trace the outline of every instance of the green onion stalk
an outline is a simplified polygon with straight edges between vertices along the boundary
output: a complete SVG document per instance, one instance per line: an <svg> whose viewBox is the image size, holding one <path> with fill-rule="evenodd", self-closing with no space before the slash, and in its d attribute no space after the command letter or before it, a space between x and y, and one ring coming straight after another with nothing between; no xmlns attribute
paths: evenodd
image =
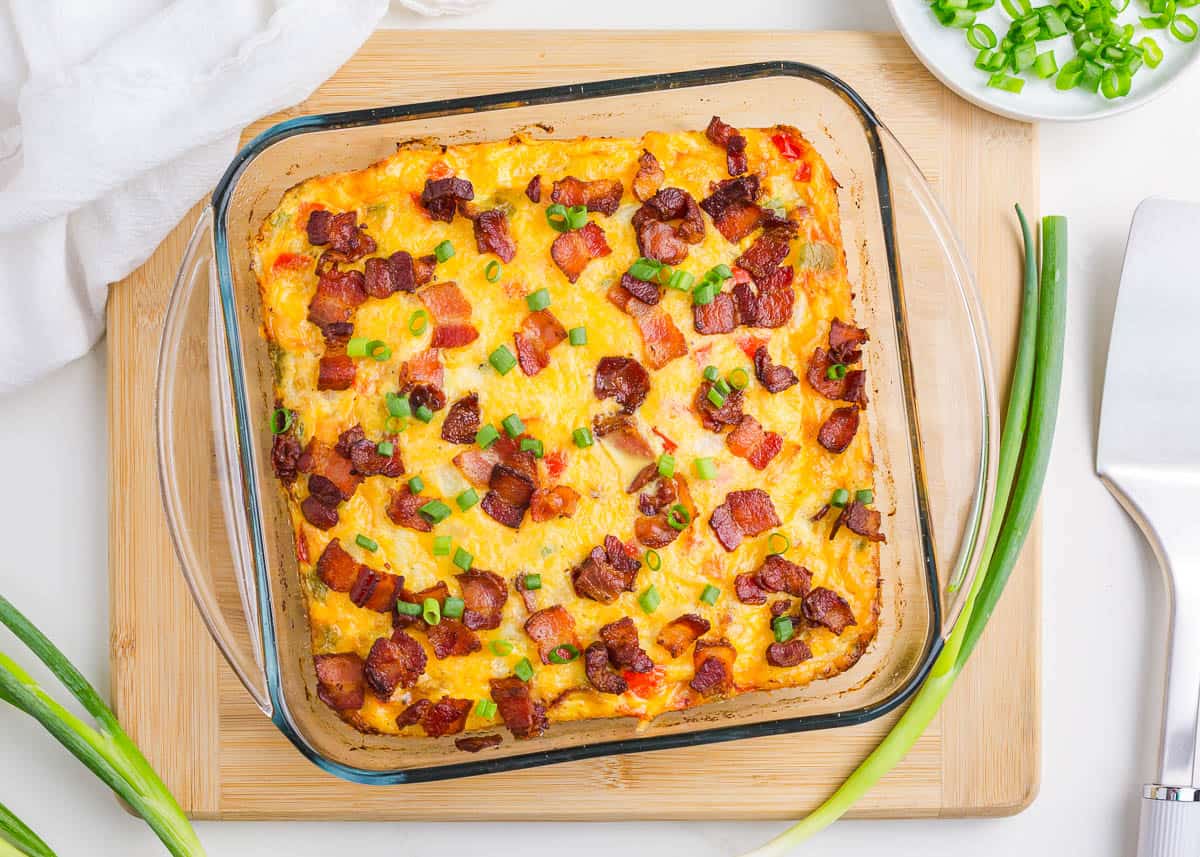
<svg viewBox="0 0 1200 857"><path fill-rule="evenodd" d="M34 718L58 741L145 820L174 857L195 857L206 853L181 808L96 691L58 648L4 597L0 595L0 620L42 661L94 719L96 726L89 724L52 698L35 680L8 656L0 652L0 699ZM12 853L44 857L53 857L53 852L12 814L0 806L0 857Z"/></svg>
<svg viewBox="0 0 1200 857"><path fill-rule="evenodd" d="M1057 413L1062 371L1067 269L1067 239L1065 218L1050 215L1042 220L1042 258L1040 283L1030 228L1019 205L1016 209L1026 246L1018 348L1001 439L995 500L980 558L979 570L967 595L967 601L929 675L908 708L877 747L823 804L788 830L744 857L778 857L837 820L903 759L934 718L978 642L1008 580L1034 516L1048 465Z"/></svg>

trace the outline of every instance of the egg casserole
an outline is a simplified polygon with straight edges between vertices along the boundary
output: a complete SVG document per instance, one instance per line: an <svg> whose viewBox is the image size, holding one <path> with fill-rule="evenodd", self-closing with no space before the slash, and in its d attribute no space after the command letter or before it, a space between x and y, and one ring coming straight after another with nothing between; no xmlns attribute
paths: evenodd
<svg viewBox="0 0 1200 857"><path fill-rule="evenodd" d="M412 143L367 169L312 178L290 189L261 226L251 249L276 376L271 458L290 510L311 629L317 696L362 732L443 737L474 753L501 743L500 725L519 740L536 738L559 721L625 716L643 719L750 691L801 685L842 672L858 660L877 632L881 514L873 506L874 465L867 423L866 330L857 327L838 218L837 183L820 156L795 128L735 129L715 117L705 131L644 134L640 139L510 140L446 146Z"/></svg>

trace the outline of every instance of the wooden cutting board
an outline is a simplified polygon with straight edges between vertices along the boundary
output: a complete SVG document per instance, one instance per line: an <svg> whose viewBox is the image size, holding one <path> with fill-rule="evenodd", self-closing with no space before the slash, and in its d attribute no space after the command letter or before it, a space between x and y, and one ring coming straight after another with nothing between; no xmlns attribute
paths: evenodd
<svg viewBox="0 0 1200 857"><path fill-rule="evenodd" d="M590 760L460 781L370 788L342 782L307 762L254 706L209 639L178 570L164 521L155 469L153 414L155 365L164 308L198 206L168 237L144 266L113 288L108 306L109 387L111 644L113 699L122 721L189 813L198 818L281 819L786 819L805 813L829 793L885 733L894 716L854 728ZM1020 200L1034 214L1038 187L1034 128L982 112L938 84L895 35L855 33L420 32L380 31L305 103L247 128L245 139L290 116L779 58L816 64L843 78L874 106L920 165L943 203L982 282L997 368L1007 377L1016 329L1019 252L1011 205ZM1040 679L1039 540L1036 527L988 633L942 712L908 757L855 807L854 815L875 817L1003 815L1023 809L1036 795L1040 761Z"/></svg>

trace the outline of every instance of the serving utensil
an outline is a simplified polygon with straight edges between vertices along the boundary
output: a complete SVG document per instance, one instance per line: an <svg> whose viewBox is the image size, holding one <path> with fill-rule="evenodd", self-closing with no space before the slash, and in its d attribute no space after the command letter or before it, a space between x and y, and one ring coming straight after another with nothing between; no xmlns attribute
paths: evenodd
<svg viewBox="0 0 1200 857"><path fill-rule="evenodd" d="M1138 857L1171 857L1200 854L1200 528L1195 511L1200 504L1200 366L1194 348L1200 324L1200 293L1194 271L1194 245L1200 238L1200 204L1151 199L1137 207L1130 230L1110 344L1103 396L1096 472L1142 530L1153 549L1165 576L1170 602L1167 669L1157 781L1143 787Z"/></svg>

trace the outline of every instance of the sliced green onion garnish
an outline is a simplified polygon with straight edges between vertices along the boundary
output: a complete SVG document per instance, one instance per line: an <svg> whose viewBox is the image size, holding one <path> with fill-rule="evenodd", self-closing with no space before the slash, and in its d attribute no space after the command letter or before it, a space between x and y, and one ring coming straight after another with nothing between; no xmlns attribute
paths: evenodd
<svg viewBox="0 0 1200 857"><path fill-rule="evenodd" d="M480 718L489 720L494 718L498 710L498 706L494 701L486 699L481 699L477 701L474 711L475 715Z"/></svg>
<svg viewBox="0 0 1200 857"><path fill-rule="evenodd" d="M272 413L270 421L270 427L272 434L277 435L282 434L289 430L293 423L293 415L291 411L282 407L277 407Z"/></svg>
<svg viewBox="0 0 1200 857"><path fill-rule="evenodd" d="M534 673L533 667L528 658L524 657L515 665L513 672L515 676L523 681L528 681L533 677Z"/></svg>
<svg viewBox="0 0 1200 857"><path fill-rule="evenodd" d="M786 616L779 616L772 623L772 627L776 641L781 643L786 642L794 636L794 625L792 619Z"/></svg>
<svg viewBox="0 0 1200 857"><path fill-rule="evenodd" d="M530 438L525 438L521 440L520 449L524 451L532 452L537 459L544 458L544 444L540 439Z"/></svg>
<svg viewBox="0 0 1200 857"><path fill-rule="evenodd" d="M1145 36L1138 42L1143 52L1143 57L1147 66L1152 69L1157 67L1163 59L1163 52L1154 39L1149 36Z"/></svg>
<svg viewBox="0 0 1200 857"><path fill-rule="evenodd" d="M426 519L435 524L440 522L451 515L451 510L445 503L440 500L431 500L419 508L418 510Z"/></svg>
<svg viewBox="0 0 1200 857"><path fill-rule="evenodd" d="M461 547L456 547L452 560L453 564L465 571L470 571L474 559L473 555Z"/></svg>
<svg viewBox="0 0 1200 857"><path fill-rule="evenodd" d="M495 639L489 642L489 647L494 654L501 657L509 655L513 650L513 644L507 640L499 639Z"/></svg>
<svg viewBox="0 0 1200 857"><path fill-rule="evenodd" d="M502 272L502 267L498 261L493 260L488 263L484 270L485 277L488 282L495 283L500 279Z"/></svg>
<svg viewBox="0 0 1200 857"><path fill-rule="evenodd" d="M676 269L671 274L666 284L670 288L681 291L686 291L690 290L695 280L694 275L686 271Z"/></svg>
<svg viewBox="0 0 1200 857"><path fill-rule="evenodd" d="M681 504L675 504L670 509L667 517L667 521L670 526L677 531L681 531L687 527L691 520L690 512Z"/></svg>
<svg viewBox="0 0 1200 857"><path fill-rule="evenodd" d="M654 612L661 603L662 598L656 587L652 584L638 596L638 600L639 604L644 612L648 614Z"/></svg>
<svg viewBox="0 0 1200 857"><path fill-rule="evenodd" d="M586 205L576 205L567 209L567 224L570 229L578 229L586 225L588 218L588 211Z"/></svg>
<svg viewBox="0 0 1200 857"><path fill-rule="evenodd" d="M1047 51L1037 55L1033 68L1035 74L1039 77L1044 79L1052 77L1057 73L1058 69L1056 58L1053 51Z"/></svg>
<svg viewBox="0 0 1200 857"><path fill-rule="evenodd" d="M790 549L791 545L790 541L786 535L777 531L772 533L768 536L767 545L767 555L781 555Z"/></svg>
<svg viewBox="0 0 1200 857"><path fill-rule="evenodd" d="M1078 57L1074 57L1062 66L1056 78L1055 85L1058 90L1069 90L1075 87L1080 81L1083 71L1083 60Z"/></svg>
<svg viewBox="0 0 1200 857"><path fill-rule="evenodd" d="M523 581L523 585L526 590L539 590L542 586L542 579L540 574L527 574Z"/></svg>
<svg viewBox="0 0 1200 857"><path fill-rule="evenodd" d="M662 562L661 557L657 550L649 549L645 552L644 559L648 568L653 571L661 570Z"/></svg>
<svg viewBox="0 0 1200 857"><path fill-rule="evenodd" d="M491 424L483 425L478 431L475 440L477 445L484 449L488 448L499 439L500 435L499 431Z"/></svg>
<svg viewBox="0 0 1200 857"><path fill-rule="evenodd" d="M401 600L398 600L396 604L397 611L403 615L412 616L420 615L422 611L421 605L414 603Z"/></svg>
<svg viewBox="0 0 1200 857"><path fill-rule="evenodd" d="M546 209L545 216L550 227L559 232L565 232L570 229L568 217L568 212L565 206L556 203L551 205Z"/></svg>
<svg viewBox="0 0 1200 857"><path fill-rule="evenodd" d="M364 534L358 533L355 540L357 545L368 551L373 552L378 551L378 543Z"/></svg>
<svg viewBox="0 0 1200 857"><path fill-rule="evenodd" d="M428 324L428 313L423 309L418 309L413 312L410 317L408 323L408 329L412 335L418 336L426 331Z"/></svg>
<svg viewBox="0 0 1200 857"><path fill-rule="evenodd" d="M723 263L719 263L706 273L706 277L712 277L721 280L728 279L733 276L732 271L729 266Z"/></svg>
<svg viewBox="0 0 1200 857"><path fill-rule="evenodd" d="M465 608L465 603L462 598L454 597L447 597L442 605L441 611L443 616L450 618L458 618L462 616Z"/></svg>
<svg viewBox="0 0 1200 857"><path fill-rule="evenodd" d="M988 25L981 23L974 23L966 29L966 37L969 44L976 49L989 49L993 48L997 45L998 39L994 31Z"/></svg>
<svg viewBox="0 0 1200 857"><path fill-rule="evenodd" d="M587 344L588 340L586 327L581 326L573 328L568 331L568 339L571 346L582 346Z"/></svg>
<svg viewBox="0 0 1200 857"><path fill-rule="evenodd" d="M705 282L695 287L692 292L693 305L707 305L713 302L719 289L717 285L709 282Z"/></svg>
<svg viewBox="0 0 1200 857"><path fill-rule="evenodd" d="M515 438L525 432L525 426L517 414L513 413L505 417L502 421L502 425L505 431L511 438Z"/></svg>
<svg viewBox="0 0 1200 857"><path fill-rule="evenodd" d="M663 453L659 458L657 462L657 471L659 475L665 478L670 478L674 476L676 465L676 461L674 457L667 453Z"/></svg>
<svg viewBox="0 0 1200 857"><path fill-rule="evenodd" d="M443 263L455 255L455 249L450 240L444 240L437 245L434 250L434 255L439 263Z"/></svg>
<svg viewBox="0 0 1200 857"><path fill-rule="evenodd" d="M694 468L699 479L706 480L710 480L715 478L717 474L717 465L711 457L701 457L694 460Z"/></svg>
<svg viewBox="0 0 1200 857"><path fill-rule="evenodd" d="M715 386L710 388L707 394L707 398L714 407L721 408L725 402L726 398Z"/></svg>
<svg viewBox="0 0 1200 857"><path fill-rule="evenodd" d="M385 431L389 434L397 434L402 433L406 430L407 422L404 418L390 415L385 419Z"/></svg>
<svg viewBox="0 0 1200 857"><path fill-rule="evenodd" d="M628 273L637 279L644 281L651 281L655 279L658 273L663 266L660 261L646 257L639 257L630 268Z"/></svg>
<svg viewBox="0 0 1200 857"><path fill-rule="evenodd" d="M550 294L546 288L541 288L526 296L526 302L529 309L536 312L545 309L550 306L551 302Z"/></svg>
<svg viewBox="0 0 1200 857"><path fill-rule="evenodd" d="M461 511L466 511L475 505L479 502L479 496L474 488L468 488L456 496L456 503Z"/></svg>
<svg viewBox="0 0 1200 857"><path fill-rule="evenodd" d="M826 377L831 380L838 380L845 377L847 370L846 364L836 363L829 366L826 371Z"/></svg>
<svg viewBox="0 0 1200 857"><path fill-rule="evenodd" d="M579 649L572 644L567 643L554 647L548 654L548 659L551 663L558 664L566 664L578 658L579 654Z"/></svg>
<svg viewBox="0 0 1200 857"><path fill-rule="evenodd" d="M1010 17L1014 19L1022 18L1032 12L1030 0L1001 0L1001 4Z"/></svg>
<svg viewBox="0 0 1200 857"><path fill-rule="evenodd" d="M386 343L381 340L373 340L367 344L367 355L379 363L388 360L392 355L392 351Z"/></svg>
<svg viewBox="0 0 1200 857"><path fill-rule="evenodd" d="M720 392L722 396L728 397L732 391L732 388L726 380L719 377L717 380L713 382L714 389Z"/></svg>
<svg viewBox="0 0 1200 857"><path fill-rule="evenodd" d="M422 606L422 617L427 624L432 625L439 625L441 618L441 607L436 598L429 597L424 599Z"/></svg>
<svg viewBox="0 0 1200 857"><path fill-rule="evenodd" d="M351 357L356 358L366 357L367 353L367 348L370 341L365 337L353 337L348 342L346 346L346 354Z"/></svg>
<svg viewBox="0 0 1200 857"><path fill-rule="evenodd" d="M434 556L449 556L453 539L449 536L436 536L433 541L433 546L432 551Z"/></svg>
<svg viewBox="0 0 1200 857"><path fill-rule="evenodd" d="M1005 74L1002 72L998 72L990 77L988 83L989 87L1000 89L1012 93L1019 93L1023 89L1024 83L1024 79Z"/></svg>
<svg viewBox="0 0 1200 857"><path fill-rule="evenodd" d="M513 368L517 365L517 360L508 347L503 344L489 355L489 362L501 375L505 375Z"/></svg>
<svg viewBox="0 0 1200 857"><path fill-rule="evenodd" d="M408 480L408 486L411 494L416 495L420 494L423 490L425 486L423 479L419 476L414 476Z"/></svg>
<svg viewBox="0 0 1200 857"><path fill-rule="evenodd" d="M836 508L842 508L846 506L850 498L849 491L843 488L837 488L832 494L830 500L830 505Z"/></svg>
<svg viewBox="0 0 1200 857"><path fill-rule="evenodd" d="M428 423L432 421L434 414L432 410L427 405L420 405L417 409L414 415L416 418L424 423Z"/></svg>
<svg viewBox="0 0 1200 857"><path fill-rule="evenodd" d="M388 392L385 397L386 405L389 415L397 417L407 417L411 416L411 406L408 397Z"/></svg>
<svg viewBox="0 0 1200 857"><path fill-rule="evenodd" d="M589 428L585 427L581 427L573 430L572 435L573 441L578 448L586 448L592 446L594 442L593 436Z"/></svg>
<svg viewBox="0 0 1200 857"><path fill-rule="evenodd" d="M868 505L872 504L874 500L873 490L869 489L860 489L855 492L855 501L861 504Z"/></svg>
<svg viewBox="0 0 1200 857"><path fill-rule="evenodd" d="M377 444L376 449L377 453L382 456L387 457L393 456L395 450L394 443L387 441L382 441Z"/></svg>
<svg viewBox="0 0 1200 857"><path fill-rule="evenodd" d="M748 371L743 367L736 367L727 377L727 381L732 388L741 390L746 388L751 380Z"/></svg>
<svg viewBox="0 0 1200 857"><path fill-rule="evenodd" d="M1196 23L1191 17L1186 14L1181 12L1177 12L1172 21L1169 28L1172 35L1181 42L1189 43L1195 40L1197 36L1198 28Z"/></svg>
<svg viewBox="0 0 1200 857"><path fill-rule="evenodd" d="M714 365L707 365L704 369L702 374L705 379L712 382L717 381L720 376L719 370Z"/></svg>
<svg viewBox="0 0 1200 857"><path fill-rule="evenodd" d="M711 584L707 584L701 592L699 599L701 602L711 606L716 604L720 594L719 588Z"/></svg>

